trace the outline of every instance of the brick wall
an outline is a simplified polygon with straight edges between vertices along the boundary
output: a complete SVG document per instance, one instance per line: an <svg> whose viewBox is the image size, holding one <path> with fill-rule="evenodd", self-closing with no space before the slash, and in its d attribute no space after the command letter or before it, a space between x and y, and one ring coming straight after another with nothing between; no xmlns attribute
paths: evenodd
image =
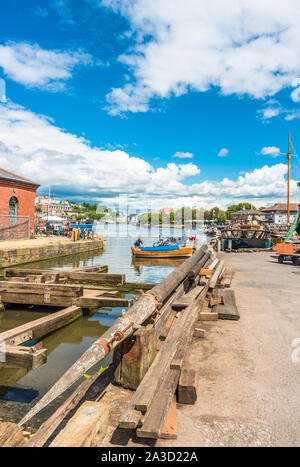
<svg viewBox="0 0 300 467"><path fill-rule="evenodd" d="M18 199L18 216L29 216L30 230L30 234L34 229L35 203L36 191L37 187L36 186L15 182L3 180L0 180L0 215L9 215L9 202L12 196ZM18 224L25 221L25 219L21 219L23 220L18 221ZM15 232L19 231L16 227ZM17 236L16 238L21 238Z"/></svg>

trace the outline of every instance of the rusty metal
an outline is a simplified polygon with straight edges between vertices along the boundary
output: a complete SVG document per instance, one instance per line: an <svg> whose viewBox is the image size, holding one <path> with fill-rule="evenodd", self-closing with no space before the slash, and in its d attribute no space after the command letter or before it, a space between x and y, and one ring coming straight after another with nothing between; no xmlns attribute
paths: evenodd
<svg viewBox="0 0 300 467"><path fill-rule="evenodd" d="M159 309L162 305L162 303L161 303L156 295L150 293L146 293L142 290L140 290L140 295L139 297L133 296L133 298L137 301L141 299L141 298L148 297L152 299L154 303L155 307L155 310L152 315L153 316L157 314L161 314L159 313Z"/></svg>
<svg viewBox="0 0 300 467"><path fill-rule="evenodd" d="M212 309L213 306L220 305L225 305L225 301L224 296L222 296L215 298L211 298L209 304Z"/></svg>

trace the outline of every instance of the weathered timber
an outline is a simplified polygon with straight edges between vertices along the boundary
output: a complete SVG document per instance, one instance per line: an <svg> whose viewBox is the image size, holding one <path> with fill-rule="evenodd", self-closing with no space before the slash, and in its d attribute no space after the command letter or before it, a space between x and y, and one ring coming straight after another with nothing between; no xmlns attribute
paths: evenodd
<svg viewBox="0 0 300 467"><path fill-rule="evenodd" d="M218 264L212 277L211 278L209 286L210 291L211 290L215 288L223 269L224 265L224 261L222 259Z"/></svg>
<svg viewBox="0 0 300 467"><path fill-rule="evenodd" d="M172 307L174 309L180 309L185 308L192 304L195 299L203 292L204 288L204 286L197 286L191 290L186 294L173 302Z"/></svg>
<svg viewBox="0 0 300 467"><path fill-rule="evenodd" d="M218 318L224 320L240 320L240 315L236 303L235 295L234 291L230 289L220 290L216 289L214 292L214 297L218 298L222 295L224 298L224 305L217 305L213 307L213 311L218 314Z"/></svg>
<svg viewBox="0 0 300 467"><path fill-rule="evenodd" d="M200 259L198 263L188 272L187 277L190 279L195 279L201 269L202 268L203 268L205 264L210 257L210 255L208 252L204 257Z"/></svg>
<svg viewBox="0 0 300 467"><path fill-rule="evenodd" d="M196 369L192 368L183 367L181 371L178 387L178 402L181 404L195 404L197 399L196 380Z"/></svg>
<svg viewBox="0 0 300 467"><path fill-rule="evenodd" d="M104 296L104 295L100 297L86 297L84 296L77 299L76 302L80 307L89 309L98 308L96 307L101 308L102 306L121 307L129 307L132 303L132 299L120 298L112 296Z"/></svg>
<svg viewBox="0 0 300 467"><path fill-rule="evenodd" d="M149 410L144 417L142 427L138 428L136 433L138 437L158 439L160 437L170 409L178 383L180 374L180 371L171 369L167 373L166 377L158 389L158 390Z"/></svg>
<svg viewBox="0 0 300 467"><path fill-rule="evenodd" d="M83 375L88 370L98 362L102 361L110 351L116 347L134 331L134 326L141 324L156 311L156 305L153 299L148 296L142 296L127 312L126 317L123 316L116 320L114 324L84 353L42 398L19 423L22 425L62 393ZM208 248L206 244L180 266L167 276L162 282L151 289L150 293L157 297L158 302L163 303L186 277L188 272L206 253ZM117 333L122 336L120 340L113 340L108 349L105 342L110 340Z"/></svg>
<svg viewBox="0 0 300 467"><path fill-rule="evenodd" d="M0 368L24 368L28 370L34 370L45 364L47 360L47 349L35 350L29 347L5 345L5 362L0 361Z"/></svg>
<svg viewBox="0 0 300 467"><path fill-rule="evenodd" d="M200 321L217 321L219 318L218 313L216 312L203 311L205 312L200 312L199 317Z"/></svg>
<svg viewBox="0 0 300 467"><path fill-rule="evenodd" d="M13 277L25 277L29 275L59 274L62 278L66 273L75 272L103 272L109 268L105 265L100 265L98 266L91 266L79 268L66 269L62 270L42 269L20 268L8 268L4 270L4 278Z"/></svg>
<svg viewBox="0 0 300 467"><path fill-rule="evenodd" d="M170 407L163 427L160 434L160 438L165 439L177 439L177 416L176 409L177 411L176 402L176 396L174 396L173 400Z"/></svg>
<svg viewBox="0 0 300 467"><path fill-rule="evenodd" d="M189 312L182 327L181 332L180 340L177 346L176 352L171 360L170 365L170 369L176 369L181 370L186 351L192 340L195 325L199 317L199 312L200 310L208 289L208 285L202 288L200 293L195 300L195 302L188 308Z"/></svg>
<svg viewBox="0 0 300 467"><path fill-rule="evenodd" d="M99 376L97 372L89 378L84 380L66 401L53 413L51 417L47 419L27 444L26 447L40 447L44 446L49 439L60 424L71 410L76 407L79 402L85 395L89 389Z"/></svg>
<svg viewBox="0 0 300 467"><path fill-rule="evenodd" d="M108 270L108 266L106 265L94 265L96 266L91 266L75 268L72 268L72 271L77 272L107 272ZM63 272L65 271L60 271Z"/></svg>
<svg viewBox="0 0 300 467"><path fill-rule="evenodd" d="M157 339L155 330L152 328L148 329L144 328L140 328L134 335L128 338L115 350L114 355L115 360L119 360L114 373L115 382L121 385L125 388L134 389L136 390L151 365L156 355L156 345Z"/></svg>
<svg viewBox="0 0 300 467"><path fill-rule="evenodd" d="M0 333L0 339L10 345L18 345L33 340L38 340L52 332L72 322L82 316L82 311L80 307L76 306L71 306L71 307L61 310L50 315L33 321L4 332Z"/></svg>
<svg viewBox="0 0 300 467"><path fill-rule="evenodd" d="M173 312L172 305L175 300L183 295L188 288L190 281L187 279L178 286L174 292L164 304L162 308L160 309L160 313L156 316L154 321L153 326L157 334L158 338L165 333L166 326L170 316Z"/></svg>
<svg viewBox="0 0 300 467"><path fill-rule="evenodd" d="M26 441L23 435L22 430L17 424L9 422L4 422L0 423L0 447L21 447L25 445Z"/></svg>
<svg viewBox="0 0 300 467"><path fill-rule="evenodd" d="M125 274L111 274L105 273L89 272L63 271L63 274L60 274L60 276L73 281L84 282L92 282L104 284L119 284L123 285L125 281Z"/></svg>
<svg viewBox="0 0 300 467"><path fill-rule="evenodd" d="M142 412L146 412L149 408L156 392L164 380L169 370L172 361L181 347L185 348L186 344L185 340L185 331L189 326L192 320L197 320L198 314L198 309L204 295L200 295L193 304L182 311L175 320L170 330L165 342L138 388L133 397L134 401L134 407Z"/></svg>
<svg viewBox="0 0 300 467"><path fill-rule="evenodd" d="M109 421L109 407L101 402L97 402L85 401L79 408L63 429L61 431L50 445L50 447L98 447L106 433Z"/></svg>
<svg viewBox="0 0 300 467"><path fill-rule="evenodd" d="M219 287L222 288L230 288L233 276L233 270L230 268L226 267L222 278Z"/></svg>
<svg viewBox="0 0 300 467"><path fill-rule="evenodd" d="M25 294L44 295L47 293L52 294L58 296L66 296L77 297L83 295L83 287L75 285L49 284L34 283L24 282L0 282L0 293L1 295L6 292L8 293Z"/></svg>

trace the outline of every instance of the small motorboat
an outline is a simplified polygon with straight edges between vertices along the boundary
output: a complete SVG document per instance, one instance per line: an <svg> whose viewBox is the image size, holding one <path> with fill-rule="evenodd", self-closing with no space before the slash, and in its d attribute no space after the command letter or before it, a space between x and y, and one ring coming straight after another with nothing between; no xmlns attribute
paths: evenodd
<svg viewBox="0 0 300 467"><path fill-rule="evenodd" d="M189 245L186 237L169 237L164 239L160 237L158 242L154 243L152 247L140 247L136 248L133 246L131 247L132 255L136 258L149 258L153 259L160 258L175 258L188 257L193 254L193 245Z"/></svg>

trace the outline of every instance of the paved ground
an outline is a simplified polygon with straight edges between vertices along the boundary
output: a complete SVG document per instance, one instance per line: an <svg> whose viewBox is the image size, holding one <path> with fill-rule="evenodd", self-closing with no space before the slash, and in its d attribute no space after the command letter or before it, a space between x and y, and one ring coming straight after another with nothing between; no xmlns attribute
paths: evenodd
<svg viewBox="0 0 300 467"><path fill-rule="evenodd" d="M231 254L221 253L226 263L234 268L235 274L232 285L236 293L236 298L241 317L239 322L226 321L206 322L201 325L207 329L207 339L194 341L189 353L189 360L198 370L198 400L194 406L178 406L178 439L174 441L159 440L158 446L300 446L300 290L300 268L289 264L279 265L270 253L251 253ZM298 345L299 351L291 345L295 339L299 339ZM292 358L293 350L295 363Z"/></svg>
<svg viewBox="0 0 300 467"><path fill-rule="evenodd" d="M46 246L46 245L55 243L60 242L70 242L70 239L67 238L63 236L59 236L53 235L55 236L45 237L39 237L35 239L15 240L9 240L1 241L0 243L0 247L1 249L10 248L33 247L40 246Z"/></svg>

